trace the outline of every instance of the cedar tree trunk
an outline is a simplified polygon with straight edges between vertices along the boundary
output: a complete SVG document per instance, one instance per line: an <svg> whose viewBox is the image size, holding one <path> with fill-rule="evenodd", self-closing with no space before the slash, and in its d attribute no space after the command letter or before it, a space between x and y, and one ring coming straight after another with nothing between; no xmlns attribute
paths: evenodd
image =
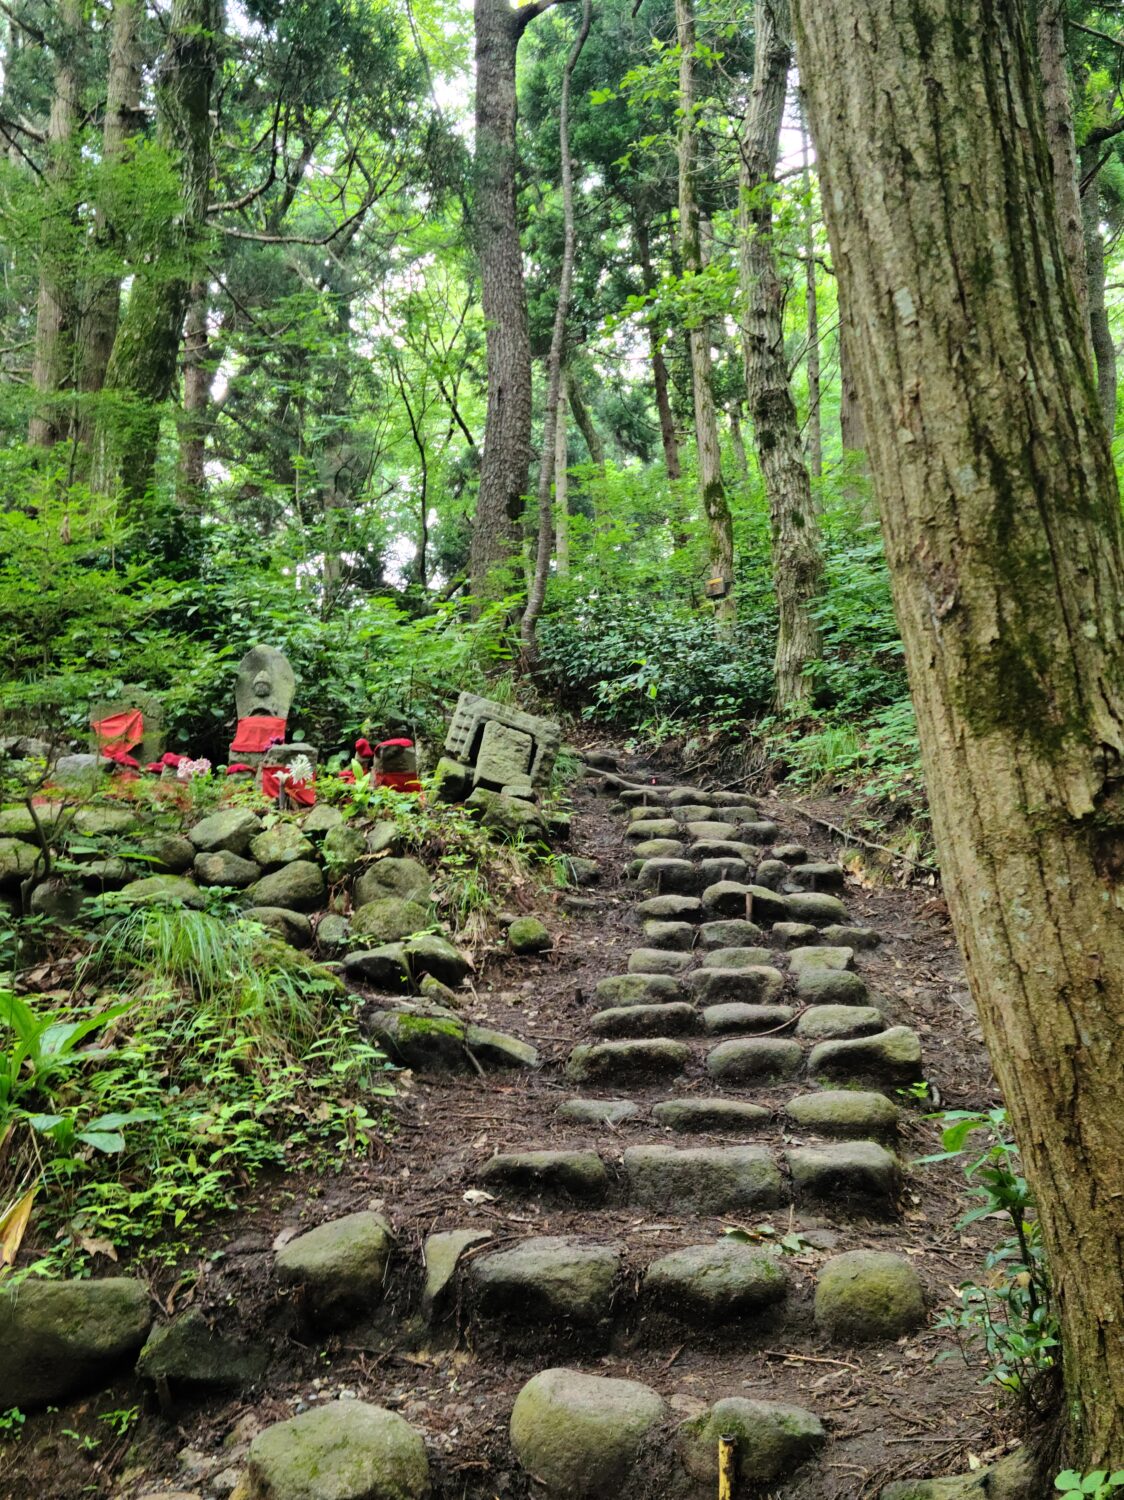
<svg viewBox="0 0 1124 1500"><path fill-rule="evenodd" d="M1062 1321L1069 1457L1080 1468L1118 1467L1124 1457L1124 1157L1120 1147L1120 1102L1124 1095L1124 556L1117 482L1087 361L1084 323L1054 206L1051 163L1025 7L1013 0L794 1L801 68L824 187L823 199L855 368L948 899L994 1067L1034 1191Z"/></svg>

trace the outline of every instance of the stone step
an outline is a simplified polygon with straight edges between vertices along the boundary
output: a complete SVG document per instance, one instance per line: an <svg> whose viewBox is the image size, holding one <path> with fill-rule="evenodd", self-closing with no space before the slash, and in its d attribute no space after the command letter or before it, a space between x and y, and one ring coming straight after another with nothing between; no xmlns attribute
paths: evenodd
<svg viewBox="0 0 1124 1500"><path fill-rule="evenodd" d="M796 1012L790 1005L763 1005L740 1002L726 1002L706 1006L701 1013L702 1026L707 1034L737 1033L742 1034L755 1034L778 1031L794 1019Z"/></svg>
<svg viewBox="0 0 1124 1500"><path fill-rule="evenodd" d="M749 1102L716 1097L712 1098L687 1098L663 1100L652 1107L652 1119L666 1129L684 1132L706 1132L760 1130L772 1124L773 1116L769 1109Z"/></svg>
<svg viewBox="0 0 1124 1500"><path fill-rule="evenodd" d="M479 1177L482 1183L521 1194L586 1203L600 1203L608 1196L611 1183L610 1175L602 1159L591 1151L539 1150L514 1153L498 1153L480 1168Z"/></svg>
<svg viewBox="0 0 1124 1500"><path fill-rule="evenodd" d="M611 976L599 981L595 987L594 993L598 1001L605 1007L660 1004L682 1001L687 998L687 992L680 979L673 975L658 973L630 973L626 975Z"/></svg>
<svg viewBox="0 0 1124 1500"><path fill-rule="evenodd" d="M690 1048L684 1043L664 1038L648 1040L623 1040L576 1046L571 1052L564 1074L570 1081L580 1083L616 1083L628 1080L659 1079L675 1076L685 1071L691 1059Z"/></svg>
<svg viewBox="0 0 1124 1500"><path fill-rule="evenodd" d="M597 1035L622 1038L667 1037L697 1030L699 1023L699 1015L694 1005L684 1002L666 1004L626 1006L606 1009L590 1017L589 1029ZM857 1009L851 1013L859 1014Z"/></svg>

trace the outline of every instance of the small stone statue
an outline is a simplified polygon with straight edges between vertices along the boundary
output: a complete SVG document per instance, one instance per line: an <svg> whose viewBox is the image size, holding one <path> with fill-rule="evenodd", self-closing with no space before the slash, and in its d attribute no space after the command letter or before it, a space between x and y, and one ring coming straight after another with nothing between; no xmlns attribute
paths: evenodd
<svg viewBox="0 0 1124 1500"><path fill-rule="evenodd" d="M286 744L287 721L295 690L295 678L292 668L283 654L274 647L256 646L246 654L239 666L235 689L235 697L238 720L235 736L229 748L230 761L252 765L259 772L264 764L286 765L296 756L305 756L315 766L319 752L304 743Z"/></svg>

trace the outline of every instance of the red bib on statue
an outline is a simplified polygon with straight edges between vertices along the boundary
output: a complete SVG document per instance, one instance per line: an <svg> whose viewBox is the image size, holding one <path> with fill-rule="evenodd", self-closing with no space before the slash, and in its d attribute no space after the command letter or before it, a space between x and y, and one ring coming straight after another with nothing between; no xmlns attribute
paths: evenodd
<svg viewBox="0 0 1124 1500"><path fill-rule="evenodd" d="M269 749L272 744L284 742L287 721L281 718L259 715L238 720L236 735L230 747L231 752L242 753L262 753Z"/></svg>

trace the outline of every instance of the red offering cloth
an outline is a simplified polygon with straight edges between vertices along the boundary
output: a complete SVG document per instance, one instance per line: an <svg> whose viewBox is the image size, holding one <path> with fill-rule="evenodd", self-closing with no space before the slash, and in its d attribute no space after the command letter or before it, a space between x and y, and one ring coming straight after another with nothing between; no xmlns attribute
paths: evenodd
<svg viewBox="0 0 1124 1500"><path fill-rule="evenodd" d="M140 710L125 710L92 723L91 726L103 755L113 751L128 752L142 740L144 731L143 715Z"/></svg>
<svg viewBox="0 0 1124 1500"><path fill-rule="evenodd" d="M393 747L412 748L414 743L410 738L393 738L382 741L375 747L376 751L386 748Z"/></svg>
<svg viewBox="0 0 1124 1500"><path fill-rule="evenodd" d="M248 753L262 753L269 749L270 744L284 742L286 723L286 719L270 716L260 715L238 720L235 738L230 746L231 752Z"/></svg>
<svg viewBox="0 0 1124 1500"><path fill-rule="evenodd" d="M307 782L298 782L287 780L284 787L286 797L299 806L312 807L316 800L314 784ZM280 789L279 773L288 770L283 766L264 766L262 772L262 791L271 801L276 799Z"/></svg>
<svg viewBox="0 0 1124 1500"><path fill-rule="evenodd" d="M421 783L417 778L416 773L407 771L394 772L390 771L375 771L375 785L389 787L401 792L420 792L422 788Z"/></svg>
<svg viewBox="0 0 1124 1500"><path fill-rule="evenodd" d="M226 767L225 772L226 776L243 773L252 773L254 768L250 765L245 763L232 763Z"/></svg>

